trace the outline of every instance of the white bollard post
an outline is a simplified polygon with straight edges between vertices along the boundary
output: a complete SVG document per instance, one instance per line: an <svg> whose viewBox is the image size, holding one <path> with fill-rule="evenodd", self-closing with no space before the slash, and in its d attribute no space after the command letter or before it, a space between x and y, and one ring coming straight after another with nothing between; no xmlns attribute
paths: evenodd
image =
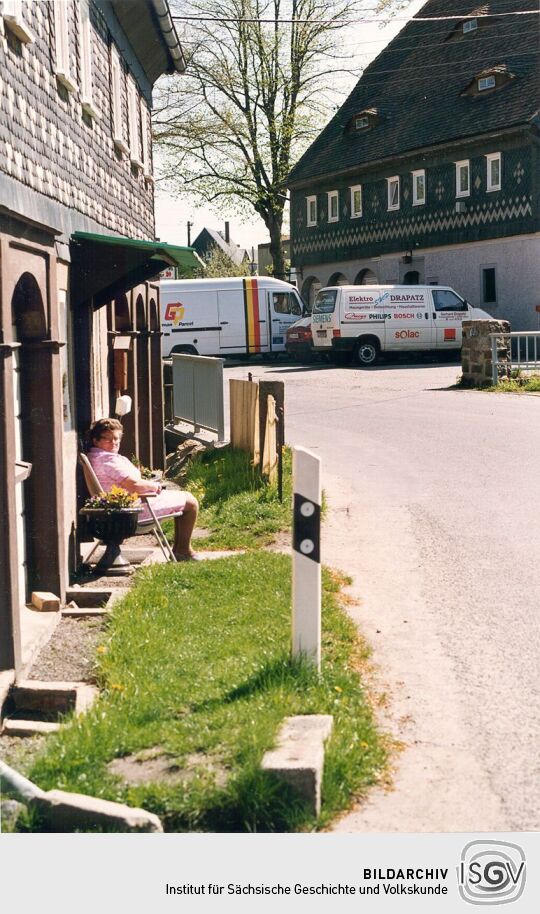
<svg viewBox="0 0 540 914"><path fill-rule="evenodd" d="M321 575L320 552L320 519L321 507L320 458L302 447L294 447L293 452L293 562L292 585L292 657L304 656L320 670L321 656Z"/></svg>

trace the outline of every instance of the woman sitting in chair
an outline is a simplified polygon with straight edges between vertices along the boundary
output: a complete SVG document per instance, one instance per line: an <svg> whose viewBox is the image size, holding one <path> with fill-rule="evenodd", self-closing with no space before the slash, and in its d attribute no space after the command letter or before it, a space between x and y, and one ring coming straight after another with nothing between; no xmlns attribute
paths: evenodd
<svg viewBox="0 0 540 914"><path fill-rule="evenodd" d="M94 422L89 431L91 445L88 456L93 469L104 491L109 491L113 485L119 486L128 491L142 496L152 494L152 507L157 517L165 517L176 512L181 512L180 516L175 516L175 535L173 551L178 561L198 560L199 556L191 548L191 537L198 514L198 503L196 498L187 492L175 489L163 491L160 482L143 479L139 470L129 459L119 454L123 431L121 423L115 419L105 418ZM143 521L150 519L151 515L146 505L139 518Z"/></svg>

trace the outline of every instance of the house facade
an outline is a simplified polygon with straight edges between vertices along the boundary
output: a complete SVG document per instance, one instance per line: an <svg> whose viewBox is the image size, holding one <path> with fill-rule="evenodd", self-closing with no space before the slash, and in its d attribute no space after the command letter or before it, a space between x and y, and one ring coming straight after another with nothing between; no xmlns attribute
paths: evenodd
<svg viewBox="0 0 540 914"><path fill-rule="evenodd" d="M230 237L229 222L225 222L224 228L223 232L205 227L199 233L193 242L193 248L200 257L203 262L216 251L221 252L226 262L230 262L231 268L235 268L244 269L250 261L249 253L234 242Z"/></svg>
<svg viewBox="0 0 540 914"><path fill-rule="evenodd" d="M28 2L5 0L0 5L0 432L0 510L4 526L0 542L0 672L20 670L25 664L25 602L33 590L51 591L62 598L79 556L78 506L85 495L77 477L77 454L80 438L93 419L113 414L117 396L128 393L134 404L124 423L127 455L136 454L145 465L163 466L163 415L157 274L166 266L189 263L190 251L155 243L150 115L153 83L163 73L184 70L183 56L165 0Z"/></svg>
<svg viewBox="0 0 540 914"><path fill-rule="evenodd" d="M446 0L430 0L367 69L351 94L290 174L292 258L304 296L312 299L320 285L382 283L438 283L451 285L475 305L511 322L513 329L539 329L540 294L540 64L539 15L523 0L510 5L502 0L455 0L450 9Z"/></svg>

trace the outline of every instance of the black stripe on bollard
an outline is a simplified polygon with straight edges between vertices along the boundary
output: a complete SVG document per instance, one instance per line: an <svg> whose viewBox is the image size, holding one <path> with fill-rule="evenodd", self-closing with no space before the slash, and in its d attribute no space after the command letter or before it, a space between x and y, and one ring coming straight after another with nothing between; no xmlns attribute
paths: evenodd
<svg viewBox="0 0 540 914"><path fill-rule="evenodd" d="M308 558L320 564L320 528L321 510L320 506L299 493L294 493L293 522L293 549Z"/></svg>

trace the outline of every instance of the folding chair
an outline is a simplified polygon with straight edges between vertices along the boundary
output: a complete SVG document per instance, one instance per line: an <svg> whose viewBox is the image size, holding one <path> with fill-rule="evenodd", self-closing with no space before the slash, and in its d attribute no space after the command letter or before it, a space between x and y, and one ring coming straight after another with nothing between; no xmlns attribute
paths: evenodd
<svg viewBox="0 0 540 914"><path fill-rule="evenodd" d="M135 535L149 533L153 534L164 556L167 561L176 562L177 560L164 532L159 519L156 515L150 501L156 495L152 494L140 495L140 499L148 508L151 518L139 521ZM82 468L86 486L90 496L102 494L103 490L88 458L84 453L79 453L79 462ZM104 543L98 541L86 558L87 564L97 548ZM182 512L171 512L160 519L174 518L181 516Z"/></svg>

